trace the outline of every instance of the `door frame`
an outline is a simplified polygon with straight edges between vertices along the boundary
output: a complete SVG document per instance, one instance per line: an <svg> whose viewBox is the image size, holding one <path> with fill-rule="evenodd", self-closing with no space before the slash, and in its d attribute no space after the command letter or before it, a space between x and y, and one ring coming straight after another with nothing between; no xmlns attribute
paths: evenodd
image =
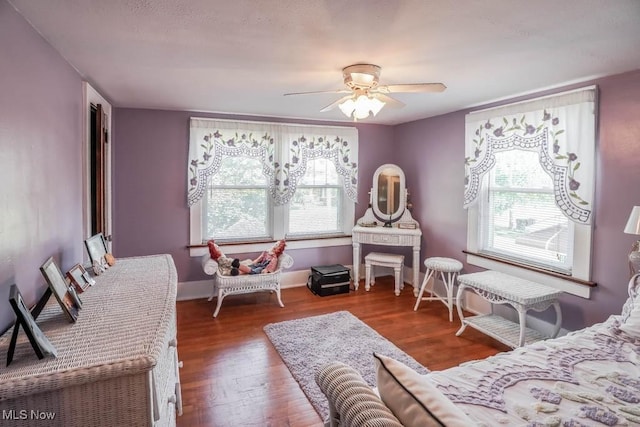
<svg viewBox="0 0 640 427"><path fill-rule="evenodd" d="M105 161L104 165L105 173L105 198L104 203L105 225L105 235L109 237L112 233L112 174L111 170L112 160L112 143L111 139L112 131L112 108L109 102L87 82L83 81L82 85L83 91L83 146L82 150L83 162L82 168L83 182L83 234L85 239L91 236L91 175L90 177L91 160L90 156L91 150L91 117L90 110L92 105L101 104L106 117L105 123L105 127L108 133L108 140L105 146ZM109 239L106 243L110 253L112 243Z"/></svg>

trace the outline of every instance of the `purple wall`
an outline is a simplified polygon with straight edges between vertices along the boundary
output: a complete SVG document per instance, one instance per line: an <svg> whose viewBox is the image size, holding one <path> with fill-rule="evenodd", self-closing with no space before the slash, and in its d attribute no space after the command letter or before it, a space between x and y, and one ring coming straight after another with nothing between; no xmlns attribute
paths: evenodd
<svg viewBox="0 0 640 427"><path fill-rule="evenodd" d="M16 319L8 301L10 284L16 283L28 305L34 304L47 287L38 267L50 256L54 256L61 268L66 269L83 260L82 219L82 157L82 89L80 76L61 57L6 1L0 0L0 183L0 299L0 330L4 330Z"/></svg>
<svg viewBox="0 0 640 427"><path fill-rule="evenodd" d="M200 258L190 258L187 247L189 240L189 210L186 204L186 183L189 130L189 117L194 116L289 122L301 122L292 120L171 111L116 108L114 114L115 127L114 138L114 185L113 246L114 254L118 257L163 253L170 253L175 261L180 282L211 279L202 272ZM360 158L359 179L361 184L355 217L361 217L368 204L368 193L373 173L378 166L388 161L394 153L392 126L357 124L359 131L359 148ZM308 269L312 265L342 263L351 264L352 246L342 246L337 248L324 248L289 251L295 260L294 270ZM243 254L242 258L249 258L252 254Z"/></svg>
<svg viewBox="0 0 640 427"><path fill-rule="evenodd" d="M624 234L623 229L632 207L640 204L640 102L640 70L560 89L554 92L596 83L599 88L599 135L597 155L594 243L592 279L598 283L590 300L568 295L562 297L563 327L572 330L605 320L610 314L619 313L626 296L628 278L627 254L636 237ZM398 153L397 163L404 168L415 209L415 217L421 224L423 232L422 256L448 256L464 261L462 251L466 246L467 214L462 207L463 199L464 117L467 111L459 111L450 114L395 126L395 138L402 148ZM465 263L465 271L476 271L474 267Z"/></svg>

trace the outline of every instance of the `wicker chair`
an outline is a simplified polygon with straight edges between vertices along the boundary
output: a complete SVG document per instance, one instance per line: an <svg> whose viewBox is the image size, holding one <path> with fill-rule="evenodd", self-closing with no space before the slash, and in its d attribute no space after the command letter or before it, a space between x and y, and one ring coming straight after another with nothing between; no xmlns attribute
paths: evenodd
<svg viewBox="0 0 640 427"><path fill-rule="evenodd" d="M207 254L203 256L202 261L203 270L207 274L213 276L213 284L212 293L208 300L211 301L217 294L217 303L216 308L213 314L214 319L218 315L223 299L229 295L251 293L261 291L275 291L280 307L284 307L281 297L281 290L280 283L282 270L292 267L294 262L292 257L286 253L282 253L278 259L278 267L273 273L250 275L244 275L232 276L219 274L218 263Z"/></svg>

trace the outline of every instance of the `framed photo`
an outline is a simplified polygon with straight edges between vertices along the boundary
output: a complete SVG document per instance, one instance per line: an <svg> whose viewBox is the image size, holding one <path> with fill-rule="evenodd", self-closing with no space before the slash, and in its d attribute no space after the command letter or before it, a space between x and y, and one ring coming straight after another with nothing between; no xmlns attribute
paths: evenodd
<svg viewBox="0 0 640 427"><path fill-rule="evenodd" d="M72 323L77 320L79 307L75 302L73 297L69 291L69 286L59 268L51 256L40 268L41 272L45 278L52 292L58 301L63 311Z"/></svg>
<svg viewBox="0 0 640 427"><path fill-rule="evenodd" d="M30 312L26 306L22 297L18 289L17 285L13 284L10 288L10 292L9 301L16 315L16 321L15 328L23 327L31 345L36 353L37 357L41 359L48 355L57 356L57 351L38 326ZM12 336L12 342L9 351L7 362L7 366L11 361L15 347L15 340ZM14 329L14 336L17 336L17 329Z"/></svg>
<svg viewBox="0 0 640 427"><path fill-rule="evenodd" d="M91 286L95 285L96 282L95 281L88 272L85 271L82 275L83 277L89 284Z"/></svg>
<svg viewBox="0 0 640 427"><path fill-rule="evenodd" d="M417 226L415 222L398 222L398 228L403 229L416 229L417 227Z"/></svg>
<svg viewBox="0 0 640 427"><path fill-rule="evenodd" d="M91 282L87 279L90 278L85 269L79 264L77 264L69 270L66 274L69 279L74 287L76 292L81 293L85 291L88 287L95 283L94 279Z"/></svg>
<svg viewBox="0 0 640 427"><path fill-rule="evenodd" d="M78 295L73 284L70 284L68 288L68 292L70 295L72 299L73 303L77 308L77 309L81 309L82 307L82 301Z"/></svg>
<svg viewBox="0 0 640 427"><path fill-rule="evenodd" d="M85 240L85 244L92 266L96 260L102 265L104 258L107 253L107 247L106 242L102 233L99 233L95 235L90 237Z"/></svg>

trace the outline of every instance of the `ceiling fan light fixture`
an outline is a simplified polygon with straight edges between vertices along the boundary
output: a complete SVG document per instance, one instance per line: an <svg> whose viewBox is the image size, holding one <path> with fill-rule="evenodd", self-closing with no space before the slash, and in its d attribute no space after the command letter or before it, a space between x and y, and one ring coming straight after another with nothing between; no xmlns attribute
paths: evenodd
<svg viewBox="0 0 640 427"><path fill-rule="evenodd" d="M353 116L354 120L360 120L368 118L370 114L370 111L365 109L358 109L356 108L353 113Z"/></svg>
<svg viewBox="0 0 640 427"><path fill-rule="evenodd" d="M386 103L367 94L360 94L360 95L352 97L339 104L339 109L348 117L352 117L356 120L360 119L365 119L371 115L376 116Z"/></svg>
<svg viewBox="0 0 640 427"><path fill-rule="evenodd" d="M353 83L358 86L369 87L373 84L374 80L374 76L370 74L360 73L351 73L350 76Z"/></svg>
<svg viewBox="0 0 640 427"><path fill-rule="evenodd" d="M347 117L351 117L355 109L355 101L352 99L354 98L350 98L345 101L339 104L340 109Z"/></svg>
<svg viewBox="0 0 640 427"><path fill-rule="evenodd" d="M356 64L343 68L343 77L345 85L352 89L370 89L377 86L380 74L380 67L372 64Z"/></svg>
<svg viewBox="0 0 640 427"><path fill-rule="evenodd" d="M382 101L374 97L370 98L369 99L369 107L374 116L376 116L381 109L385 106L385 102Z"/></svg>
<svg viewBox="0 0 640 427"><path fill-rule="evenodd" d="M376 116L386 104L394 108L404 107L404 103L387 95L394 93L409 93L442 92L447 88L443 83L409 83L389 85L379 85L379 79L381 70L379 66L371 64L355 64L343 68L343 78L346 89L324 91L289 93L284 95L296 95L330 93L348 94L326 106L319 111L324 112L330 111L338 107L346 116L355 120L364 119L372 115Z"/></svg>

